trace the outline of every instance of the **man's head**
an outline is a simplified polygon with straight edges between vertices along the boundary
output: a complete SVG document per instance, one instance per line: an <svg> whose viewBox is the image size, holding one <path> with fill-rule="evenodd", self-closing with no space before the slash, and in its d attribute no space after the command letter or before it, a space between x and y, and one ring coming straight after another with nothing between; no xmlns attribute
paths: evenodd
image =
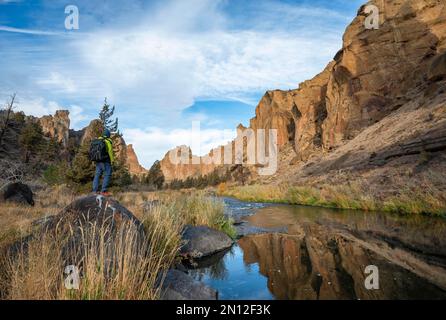
<svg viewBox="0 0 446 320"><path fill-rule="evenodd" d="M110 138L111 134L109 129L105 128L107 129L104 129L103 134L104 137L109 138Z"/></svg>

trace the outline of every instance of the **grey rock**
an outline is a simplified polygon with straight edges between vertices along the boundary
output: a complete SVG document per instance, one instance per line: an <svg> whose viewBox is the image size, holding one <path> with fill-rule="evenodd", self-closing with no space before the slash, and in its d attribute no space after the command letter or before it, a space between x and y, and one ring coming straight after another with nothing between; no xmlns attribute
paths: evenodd
<svg viewBox="0 0 446 320"><path fill-rule="evenodd" d="M13 182L6 185L0 192L0 201L7 201L14 202L20 204L28 204L34 207L33 193L30 187L24 183L18 182Z"/></svg>
<svg viewBox="0 0 446 320"><path fill-rule="evenodd" d="M148 247L147 238L142 223L127 209L112 198L94 195L89 195L75 200L56 215L38 219L32 223L37 228L30 236L12 245L10 250L13 255L22 247L26 248L29 242L45 236L52 236L61 241L61 253L65 260L75 265L81 265L84 260L84 256L91 246L103 247L104 256L104 270L111 271L117 259L114 244L124 242L136 254L144 256Z"/></svg>
<svg viewBox="0 0 446 320"><path fill-rule="evenodd" d="M217 300L217 292L213 289L206 285L201 282L195 280L187 274L181 271L172 269L168 271L168 272L164 281L162 290L161 299L166 300Z"/></svg>
<svg viewBox="0 0 446 320"><path fill-rule="evenodd" d="M229 236L222 232L205 226L195 226L187 225L184 229L182 235L183 242L185 242L180 251L182 255L191 258L200 258L211 255L223 250L231 247L234 241Z"/></svg>

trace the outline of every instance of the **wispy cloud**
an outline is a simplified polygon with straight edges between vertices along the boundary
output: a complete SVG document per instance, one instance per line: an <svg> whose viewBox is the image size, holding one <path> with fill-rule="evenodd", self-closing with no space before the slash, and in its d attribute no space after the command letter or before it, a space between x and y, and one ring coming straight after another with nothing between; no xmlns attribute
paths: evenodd
<svg viewBox="0 0 446 320"><path fill-rule="evenodd" d="M18 33L36 35L44 35L48 36L59 35L64 34L59 32L45 31L41 30L25 29L11 27L5 26L0 26L0 31L7 32Z"/></svg>
<svg viewBox="0 0 446 320"><path fill-rule="evenodd" d="M58 72L52 71L48 77L41 77L36 80L37 84L49 90L58 90L64 93L73 93L77 91L77 87L74 81L65 74L65 75Z"/></svg>
<svg viewBox="0 0 446 320"><path fill-rule="evenodd" d="M0 0L0 5L3 4L14 3L21 2L21 0Z"/></svg>

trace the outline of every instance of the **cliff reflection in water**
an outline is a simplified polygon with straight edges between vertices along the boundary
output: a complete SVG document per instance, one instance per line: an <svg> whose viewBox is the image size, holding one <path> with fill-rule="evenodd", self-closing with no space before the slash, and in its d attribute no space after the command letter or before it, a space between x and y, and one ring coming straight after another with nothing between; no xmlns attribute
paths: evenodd
<svg viewBox="0 0 446 320"><path fill-rule="evenodd" d="M445 292L416 275L386 261L372 252L359 246L353 242L340 239L334 239L326 243L315 238L310 237L306 239L294 235L278 234L267 234L246 237L240 240L239 244L244 253L244 260L246 264L258 263L261 274L268 278L268 287L276 299L396 299L431 298L446 298ZM366 265L376 265L379 269L380 290L367 290L363 284L366 276L364 272Z"/></svg>
<svg viewBox="0 0 446 320"><path fill-rule="evenodd" d="M422 217L408 218L371 213L355 212L293 206L271 206L260 210L254 215L247 218L250 223L260 228L273 228L286 225L287 233L269 233L252 235L241 238L233 249L222 258L197 267L193 272L194 276L217 289L222 299L420 299L446 299L446 251L445 221ZM367 276L364 269L369 265L376 265L379 271L379 290L367 290L363 282Z"/></svg>

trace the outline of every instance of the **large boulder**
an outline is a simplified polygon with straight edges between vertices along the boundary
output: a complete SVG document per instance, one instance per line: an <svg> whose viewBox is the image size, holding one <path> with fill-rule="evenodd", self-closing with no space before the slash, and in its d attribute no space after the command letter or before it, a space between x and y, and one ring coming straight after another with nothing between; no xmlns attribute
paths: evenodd
<svg viewBox="0 0 446 320"><path fill-rule="evenodd" d="M231 247L234 241L226 234L220 231L204 226L194 226L188 225L183 229L182 238L185 243L180 250L181 254L189 258L200 258L211 255L223 250Z"/></svg>
<svg viewBox="0 0 446 320"><path fill-rule="evenodd" d="M0 201L8 201L17 203L22 204L28 204L34 207L33 193L30 187L24 183L18 182L14 182L6 185L0 192Z"/></svg>
<svg viewBox="0 0 446 320"><path fill-rule="evenodd" d="M161 299L166 300L217 300L217 292L213 289L201 282L195 280L187 274L178 270L173 269L169 270L163 283Z"/></svg>
<svg viewBox="0 0 446 320"><path fill-rule="evenodd" d="M142 231L143 227L140 221L126 208L117 201L109 197L105 197L101 195L91 195L82 197L75 200L61 211L59 214L53 217L46 227L53 228L62 228L70 223L71 227L78 227L86 225L87 223L100 225L103 226L109 226L112 228L118 228L124 223L128 222L135 226L138 230Z"/></svg>
<svg viewBox="0 0 446 320"><path fill-rule="evenodd" d="M98 195L89 195L75 200L58 214L47 218L40 221L39 227L29 240L50 236L61 242L62 255L68 264L82 265L86 252L93 252L101 256L100 260L104 262L104 270L112 270L114 264L118 262L120 251L125 250L135 255L144 255L147 249L147 241L142 223L127 209L114 199Z"/></svg>

